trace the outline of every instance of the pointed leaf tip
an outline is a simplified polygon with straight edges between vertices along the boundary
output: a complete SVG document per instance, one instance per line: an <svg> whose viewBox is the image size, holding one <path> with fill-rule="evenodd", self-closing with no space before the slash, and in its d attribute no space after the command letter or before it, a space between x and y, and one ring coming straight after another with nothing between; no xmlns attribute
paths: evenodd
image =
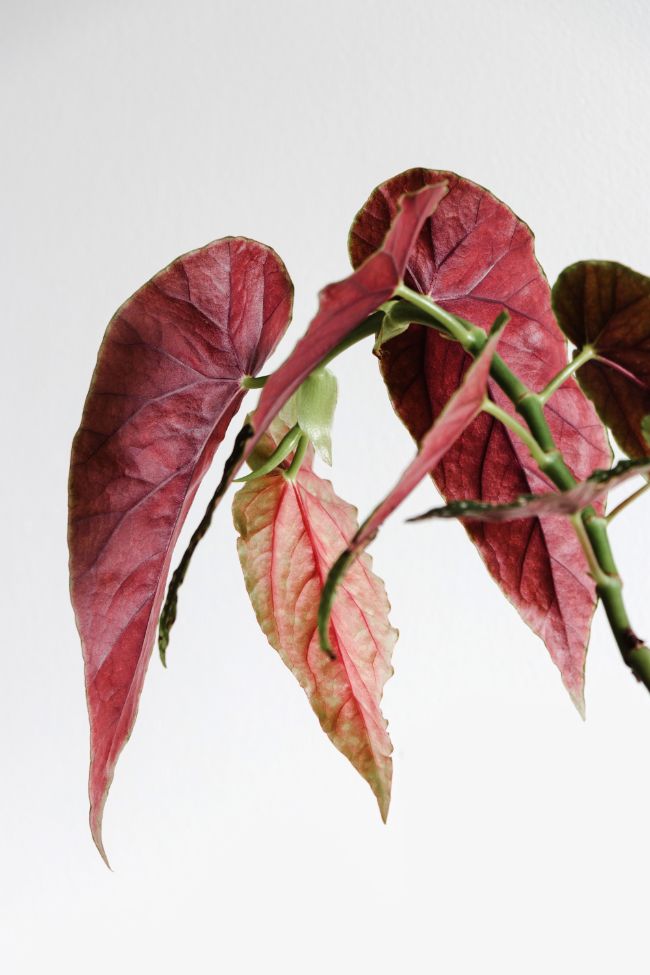
<svg viewBox="0 0 650 975"><path fill-rule="evenodd" d="M333 612L331 630L335 660L330 660L320 647L318 628L318 609L326 576L338 553L357 531L356 511L336 496L330 483L318 477L306 463L292 482L276 472L243 486L234 498L233 515L238 535L238 550L247 588L260 626L267 638L304 689L325 733L372 787L384 822L388 814L392 774L391 745L380 705L384 684L392 673L391 657L397 634L388 621L388 603L382 581L372 572L370 560L365 556L350 570Z"/></svg>
<svg viewBox="0 0 650 975"><path fill-rule="evenodd" d="M106 331L72 450L70 474L69 533L71 595L82 644L91 735L90 801L92 834L100 854L106 859L101 830L103 809L117 759L132 729L151 652L173 547L196 491L244 395L240 380L258 372L286 329L291 314L292 288L286 270L273 250L244 238L227 238L179 258L140 289L116 313Z"/></svg>

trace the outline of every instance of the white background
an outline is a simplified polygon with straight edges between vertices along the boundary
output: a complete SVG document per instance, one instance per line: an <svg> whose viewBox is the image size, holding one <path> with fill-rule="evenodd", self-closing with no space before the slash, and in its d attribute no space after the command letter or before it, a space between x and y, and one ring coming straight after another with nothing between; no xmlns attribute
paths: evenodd
<svg viewBox="0 0 650 975"><path fill-rule="evenodd" d="M373 545L376 569L386 580L400 637L384 702L396 751L393 806L385 828L367 786L322 735L301 691L260 634L247 602L225 503L187 578L166 673L153 658L135 732L121 759L106 811L105 838L115 873L108 872L91 844L86 817L87 726L79 646L67 595L66 485L69 450L103 330L115 307L174 256L225 234L244 234L274 245L289 267L297 292L294 324L280 353L286 353L314 313L317 289L347 273L346 236L351 219L375 184L412 165L450 168L491 188L535 228L540 258L552 281L563 266L579 258L606 257L650 270L649 11L644 0L401 2L158 2L5 0L1 6L2 406L2 544L0 966L8 973L344 973L483 973L646 972L650 859L650 700L623 666L599 611L588 663L587 724L580 722L545 651L497 591L458 525L406 526L402 520L436 498L424 484ZM412 453L410 440L393 415L366 347L336 365L341 384L333 477L338 492L368 512ZM612 531L637 629L650 635L648 552L649 500ZM192 528L219 474L217 462L188 526Z"/></svg>

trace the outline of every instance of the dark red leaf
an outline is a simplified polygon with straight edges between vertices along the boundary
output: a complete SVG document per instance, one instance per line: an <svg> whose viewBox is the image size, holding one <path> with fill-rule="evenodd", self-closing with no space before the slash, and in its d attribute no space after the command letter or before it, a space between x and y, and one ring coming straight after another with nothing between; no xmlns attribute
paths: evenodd
<svg viewBox="0 0 650 975"><path fill-rule="evenodd" d="M586 261L571 265L561 273L553 289L553 303L561 328L579 350L589 344L599 357L582 365L577 374L581 386L593 402L600 417L610 428L622 449L631 457L641 457L648 452L647 428L643 429L644 418L650 415L650 278L614 262Z"/></svg>
<svg viewBox="0 0 650 975"><path fill-rule="evenodd" d="M423 229L408 261L405 282L431 297L449 311L486 329L504 307L511 315L507 333L500 347L501 355L526 384L538 391L567 363L566 344L552 313L548 284L535 258L531 230L487 190L450 173L415 168L394 178L375 190L355 220L349 237L353 266L364 262L381 241L401 195L446 179L450 190ZM473 524L466 527L492 575L532 629L543 638L575 702L582 707L584 656L596 597L579 544L557 519L537 519L496 525ZM525 493L538 493L550 488L518 439L490 415L480 414L447 453L432 475L447 500L469 498L503 504ZM425 326L414 325L382 347L379 362L397 412L416 440L420 442L460 382L470 360L461 348ZM553 397L545 411L554 436L576 478L583 479L595 468L608 466L610 456L602 425L575 382L569 380ZM512 406L494 382L489 383L490 397L512 413Z"/></svg>
<svg viewBox="0 0 650 975"><path fill-rule="evenodd" d="M230 237L179 258L142 287L115 313L104 338L71 456L69 526L71 594L83 647L91 736L90 800L92 836L105 859L101 833L102 810L118 756L132 729L150 655L173 547L198 486L244 395L241 378L257 373L286 329L291 314L292 286L283 264L272 250L254 241Z"/></svg>
<svg viewBox="0 0 650 975"><path fill-rule="evenodd" d="M594 472L591 477L568 490L538 495L523 495L510 504L491 504L469 500L453 502L443 507L434 508L418 516L410 518L408 522L416 522L432 518L454 518L496 523L540 516L566 516L576 513L605 496L612 487L629 479L650 471L650 458L631 461L622 461L611 470Z"/></svg>

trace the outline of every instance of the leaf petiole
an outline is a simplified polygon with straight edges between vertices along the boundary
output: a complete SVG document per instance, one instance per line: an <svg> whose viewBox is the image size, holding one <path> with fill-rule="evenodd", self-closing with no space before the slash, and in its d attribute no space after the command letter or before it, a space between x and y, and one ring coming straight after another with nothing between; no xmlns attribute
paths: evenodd
<svg viewBox="0 0 650 975"><path fill-rule="evenodd" d="M549 454L543 451L534 437L527 428L514 417L491 400L486 399L482 411L492 416L517 435L528 448L533 458L540 467L549 461Z"/></svg>
<svg viewBox="0 0 650 975"><path fill-rule="evenodd" d="M549 381L546 387L537 394L543 406L557 390L562 386L565 381L573 375L586 363L596 357L596 353L592 346L586 344L561 371Z"/></svg>
<svg viewBox="0 0 650 975"><path fill-rule="evenodd" d="M608 524L619 514L646 492L650 487L650 480L645 483L629 496L622 501L606 515L606 520Z"/></svg>
<svg viewBox="0 0 650 975"><path fill-rule="evenodd" d="M468 348L471 343L472 333L463 322L451 313L446 311L435 303L432 299L402 284L395 289L395 295L404 299L416 308L442 325L449 335L461 344L464 348Z"/></svg>
<svg viewBox="0 0 650 975"><path fill-rule="evenodd" d="M252 481L269 473L282 463L288 455L300 441L302 432L298 424L295 424L282 439L273 453L264 463L247 475L235 479L234 483L243 483Z"/></svg>
<svg viewBox="0 0 650 975"><path fill-rule="evenodd" d="M269 377L267 374L263 376L245 376L241 381L241 387L247 390L260 389L264 387Z"/></svg>
<svg viewBox="0 0 650 975"><path fill-rule="evenodd" d="M310 443L310 439L307 435L300 433L298 443L294 456L287 470L283 472L284 476L287 480L292 482L296 480L299 471L303 461L307 449Z"/></svg>

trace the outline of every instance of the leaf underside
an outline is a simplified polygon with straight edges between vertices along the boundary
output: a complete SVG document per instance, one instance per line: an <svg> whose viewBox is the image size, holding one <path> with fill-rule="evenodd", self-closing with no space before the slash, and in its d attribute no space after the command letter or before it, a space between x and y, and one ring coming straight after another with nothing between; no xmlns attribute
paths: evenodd
<svg viewBox="0 0 650 975"><path fill-rule="evenodd" d="M238 550L248 591L260 625L267 638L304 689L324 731L372 787L384 821L388 812L392 774L391 745L380 706L384 683L392 675L391 656L397 634L388 621L389 606L383 584L371 570L371 560L364 555L348 574L332 616L331 637L336 659L330 659L319 646L317 616L324 581L335 558L348 543L357 529L356 510L336 496L330 483L313 473L309 459L292 483L279 470L243 485L234 498L233 515L238 534Z"/></svg>
<svg viewBox="0 0 650 975"><path fill-rule="evenodd" d="M487 330L498 312L505 308L511 318L499 351L508 364L532 390L540 390L567 362L566 343L552 314L548 284L536 260L531 230L487 190L451 173L414 168L377 187L357 216L350 233L350 251L353 267L363 263L381 240L401 194L444 179L450 189L422 230L407 264L405 284L431 297L445 309ZM544 640L575 703L582 709L585 656L596 593L578 542L557 519L533 519L502 524L467 524L467 530L493 577L530 627ZM431 474L446 501L470 498L489 503L509 503L522 494L539 493L552 489L515 436L489 415L482 414L473 421ZM461 347L422 325L414 325L380 348L380 366L396 411L418 443L422 440L460 382L471 361ZM608 466L610 455L603 427L574 380L568 380L553 397L545 412L554 437L575 477L583 480L595 468ZM512 413L512 405L492 380L488 392L498 405Z"/></svg>
<svg viewBox="0 0 650 975"><path fill-rule="evenodd" d="M623 451L633 458L642 457L648 452L647 428L643 425L650 412L650 278L617 263L602 261L583 261L570 266L561 273L553 289L553 305L561 328L579 350L585 345L591 345L600 358L584 364L577 373L580 384L595 406L600 417L611 430Z"/></svg>
<svg viewBox="0 0 650 975"><path fill-rule="evenodd" d="M291 316L292 286L284 267L272 249L243 238L226 238L179 258L135 293L116 313L106 331L72 450L70 474L69 531L71 595L82 643L91 734L90 819L93 837L105 860L101 829L103 808L119 755L133 727L152 646L173 547L200 482L243 397L241 378L257 373L285 331Z"/></svg>

